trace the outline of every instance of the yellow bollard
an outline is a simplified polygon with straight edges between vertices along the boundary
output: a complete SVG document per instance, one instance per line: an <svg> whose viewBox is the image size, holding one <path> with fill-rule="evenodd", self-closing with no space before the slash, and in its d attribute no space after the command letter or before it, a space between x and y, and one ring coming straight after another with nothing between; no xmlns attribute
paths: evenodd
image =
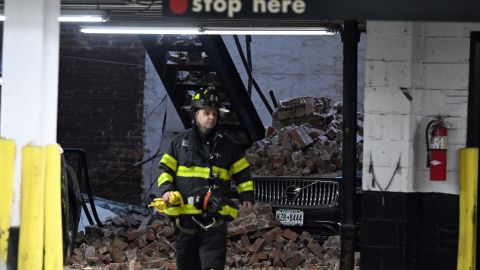
<svg viewBox="0 0 480 270"><path fill-rule="evenodd" d="M21 197L21 205L18 260L18 270L43 270L43 264L44 231L45 207L45 148L36 146L24 146L22 150L22 174Z"/></svg>
<svg viewBox="0 0 480 270"><path fill-rule="evenodd" d="M460 150L459 157L459 211L459 231L457 265L457 270L475 270L476 246L476 224L477 220L476 213L478 177L478 164L479 152L478 148L465 148Z"/></svg>
<svg viewBox="0 0 480 270"><path fill-rule="evenodd" d="M15 156L15 142L11 140L0 139L0 189L1 193L0 200L0 269L5 269L7 262L10 221L13 199L14 172Z"/></svg>
<svg viewBox="0 0 480 270"><path fill-rule="evenodd" d="M63 246L61 196L61 150L60 146L55 144L46 147L46 160L45 183L45 242L44 269L53 270L63 270Z"/></svg>

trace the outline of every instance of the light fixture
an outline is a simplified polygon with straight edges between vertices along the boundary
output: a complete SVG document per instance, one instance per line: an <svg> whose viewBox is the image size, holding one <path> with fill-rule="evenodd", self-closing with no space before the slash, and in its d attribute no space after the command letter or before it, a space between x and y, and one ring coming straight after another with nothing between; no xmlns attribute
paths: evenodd
<svg viewBox="0 0 480 270"><path fill-rule="evenodd" d="M183 27L118 27L113 26L109 27L83 27L79 30L83 33L100 34L166 34L189 35L196 35L201 34L200 28L188 27L189 28Z"/></svg>
<svg viewBox="0 0 480 270"><path fill-rule="evenodd" d="M270 27L265 27L261 28L253 27L248 28L246 27L231 27L227 28L219 27L206 27L202 29L203 34L226 35L334 35L335 33L323 27L284 27L280 28Z"/></svg>
<svg viewBox="0 0 480 270"><path fill-rule="evenodd" d="M62 10L60 15L58 19L59 22L105 22L107 21L107 17L105 12L101 10Z"/></svg>
<svg viewBox="0 0 480 270"><path fill-rule="evenodd" d="M68 16L62 16L58 17L58 21L61 22L104 22L106 21L103 17L99 16L81 15L73 16L75 15L72 15Z"/></svg>
<svg viewBox="0 0 480 270"><path fill-rule="evenodd" d="M93 22L91 23L98 22L107 22L107 18L106 13L100 10L67 10L63 11L62 9L61 14L58 18L59 23L60 22L79 22L86 23ZM3 13L3 9L0 13L0 21L5 21L6 17Z"/></svg>
<svg viewBox="0 0 480 270"><path fill-rule="evenodd" d="M80 31L84 33L101 34L159 34L192 35L197 35L201 34L210 35L334 35L334 33L325 28L317 28L307 27L303 28L299 27L295 28L275 28L273 27L269 28L241 27L243 28L235 27L202 27L204 28L196 27L130 27L110 26L106 27L100 26L93 26L89 27L85 26L86 27L81 27Z"/></svg>

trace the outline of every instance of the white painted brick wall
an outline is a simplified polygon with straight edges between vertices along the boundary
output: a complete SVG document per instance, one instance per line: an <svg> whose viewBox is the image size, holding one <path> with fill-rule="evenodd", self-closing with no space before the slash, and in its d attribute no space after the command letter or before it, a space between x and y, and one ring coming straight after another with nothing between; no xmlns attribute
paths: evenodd
<svg viewBox="0 0 480 270"><path fill-rule="evenodd" d="M364 111L369 113L388 114L386 113L397 114L409 114L411 104L404 95L399 87L368 87L368 85L365 89L365 97L370 97L364 100Z"/></svg>
<svg viewBox="0 0 480 270"><path fill-rule="evenodd" d="M376 113L370 113L366 112L364 115L364 139L371 140L379 140L383 139L383 130L380 125L376 124L381 121L381 115Z"/></svg>
<svg viewBox="0 0 480 270"><path fill-rule="evenodd" d="M448 138L448 143L452 145L466 145L467 132L467 128L466 121L467 123L467 118L462 118L458 119L457 124L459 121L462 125L462 127L454 128L449 128L448 133L449 137ZM449 118L447 122L451 123Z"/></svg>
<svg viewBox="0 0 480 270"><path fill-rule="evenodd" d="M427 23L423 23L423 35L426 37L459 37L468 38L471 31L480 31L480 24L476 23L446 23L429 22Z"/></svg>
<svg viewBox="0 0 480 270"><path fill-rule="evenodd" d="M416 89L413 101L414 107L414 111L416 115L427 116L432 116L440 114L444 115L445 96L442 90L432 90Z"/></svg>
<svg viewBox="0 0 480 270"><path fill-rule="evenodd" d="M365 75L366 76L365 80L367 85L370 87L386 87L387 85L387 77L386 62L382 60L381 61L371 60L366 63L366 70L368 70Z"/></svg>
<svg viewBox="0 0 480 270"><path fill-rule="evenodd" d="M433 63L427 63L423 64L423 87L426 89L468 89L468 73L469 67L468 63L446 63L437 62Z"/></svg>
<svg viewBox="0 0 480 270"><path fill-rule="evenodd" d="M372 60L368 62L366 68L370 71L365 75L367 76L365 80L370 87L383 87L387 86L392 85L400 87L409 87L411 84L411 78L410 74L411 70L411 63L406 61L384 61Z"/></svg>
<svg viewBox="0 0 480 270"><path fill-rule="evenodd" d="M379 35L377 36L394 35L406 35L404 34L410 35L414 33L413 25L411 22L393 21L385 21L374 25L376 26L372 27L371 28L369 24L368 32L368 36L374 36Z"/></svg>
<svg viewBox="0 0 480 270"><path fill-rule="evenodd" d="M468 93L470 31L480 31L480 24L464 23L430 23L388 22L368 21L367 26L364 109L366 113L365 117L364 172L364 189L371 190L371 174L367 171L370 160L369 155L371 151L376 168L378 178L389 178L394 167L394 160L398 159L398 152L402 153L402 172L396 176L395 181L402 182L393 184L390 191L416 192L437 192L458 194L458 150L464 147L466 142L466 132ZM429 180L429 171L426 165L425 129L428 122L439 114L451 116L446 120L449 130L447 160L447 182L434 182ZM400 91L400 87L407 89L413 98L412 102L406 101Z"/></svg>
<svg viewBox="0 0 480 270"><path fill-rule="evenodd" d="M463 37L424 37L425 54L424 61L427 62L433 62L468 63L469 57L469 48L470 44L468 39Z"/></svg>
<svg viewBox="0 0 480 270"><path fill-rule="evenodd" d="M411 54L412 42L411 37L404 35L375 35L369 36L367 31L368 38L366 44L366 60L393 60L402 61L410 59Z"/></svg>
<svg viewBox="0 0 480 270"><path fill-rule="evenodd" d="M374 166L384 167L388 167L395 166L395 165L401 155L401 167L408 167L410 142L406 141L400 141L378 140L369 140L365 141L364 148L364 156L363 154L364 164L366 165L370 164L370 154L371 154Z"/></svg>
<svg viewBox="0 0 480 270"><path fill-rule="evenodd" d="M371 140L379 140L402 141L408 141L410 137L409 133L410 129L409 125L410 125L409 115L400 115L384 114L384 115L373 113L373 114L367 112L364 116L365 122L368 126L364 128L364 138Z"/></svg>

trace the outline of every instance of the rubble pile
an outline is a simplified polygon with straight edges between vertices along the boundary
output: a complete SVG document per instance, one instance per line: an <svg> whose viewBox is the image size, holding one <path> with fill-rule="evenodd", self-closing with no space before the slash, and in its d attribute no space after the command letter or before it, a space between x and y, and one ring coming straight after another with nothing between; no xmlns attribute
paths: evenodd
<svg viewBox="0 0 480 270"><path fill-rule="evenodd" d="M228 229L229 233L227 259L227 269L313 269L323 270L338 269L339 257L339 236L334 236L321 245L307 232L297 233L289 229L282 229L274 219L271 205L258 203L252 211L240 210L238 219L230 223ZM123 217L117 217L106 221L103 227L89 226L77 238L75 247L65 269L99 269L122 270L153 269L176 269L175 259L174 230L169 218L163 215L147 216L133 214ZM358 257L355 265L359 265Z"/></svg>
<svg viewBox="0 0 480 270"><path fill-rule="evenodd" d="M229 224L229 236L226 269L297 269L328 270L338 269L340 253L340 241L339 236L332 236L321 245L306 231L299 233L293 231L287 228L283 229L280 225L274 218L271 205L258 202L252 211L241 210L237 219ZM359 266L359 257L356 263Z"/></svg>
<svg viewBox="0 0 480 270"><path fill-rule="evenodd" d="M338 102L331 106L331 99L324 97L298 97L280 102L279 106L272 116L272 127L268 129L265 138L254 143L246 152L246 158L252 166L252 173L258 176L302 176L335 172L342 169L342 152L341 145L343 137L342 130L342 103ZM363 114L357 113L357 156L358 168L362 168L363 134Z"/></svg>

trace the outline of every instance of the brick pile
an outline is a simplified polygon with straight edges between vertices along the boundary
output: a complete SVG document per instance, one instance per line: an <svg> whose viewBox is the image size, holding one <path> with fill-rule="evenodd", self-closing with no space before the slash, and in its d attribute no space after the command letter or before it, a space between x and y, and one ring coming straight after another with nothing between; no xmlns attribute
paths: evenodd
<svg viewBox="0 0 480 270"><path fill-rule="evenodd" d="M89 226L77 238L75 247L65 269L87 269L134 270L143 269L172 270L176 269L175 258L174 229L168 218L163 215L145 216L133 214L127 216L114 218L106 221L103 228L95 226ZM288 229L282 229L274 219L270 205L258 203L252 211L241 210L238 219L230 223L228 230L229 234L226 269L310 269L323 270L338 269L339 258L340 254L338 236L331 237L322 246L307 232L298 233ZM359 265L358 257L355 265Z"/></svg>
<svg viewBox="0 0 480 270"><path fill-rule="evenodd" d="M338 102L332 105L330 99L323 97L298 97L282 101L272 117L272 127L268 128L265 138L254 143L246 152L246 158L252 166L253 174L260 176L302 176L335 172L342 169L342 151L341 146L343 137L342 130L342 103ZM358 168L362 168L363 136L363 114L357 113L357 163Z"/></svg>

